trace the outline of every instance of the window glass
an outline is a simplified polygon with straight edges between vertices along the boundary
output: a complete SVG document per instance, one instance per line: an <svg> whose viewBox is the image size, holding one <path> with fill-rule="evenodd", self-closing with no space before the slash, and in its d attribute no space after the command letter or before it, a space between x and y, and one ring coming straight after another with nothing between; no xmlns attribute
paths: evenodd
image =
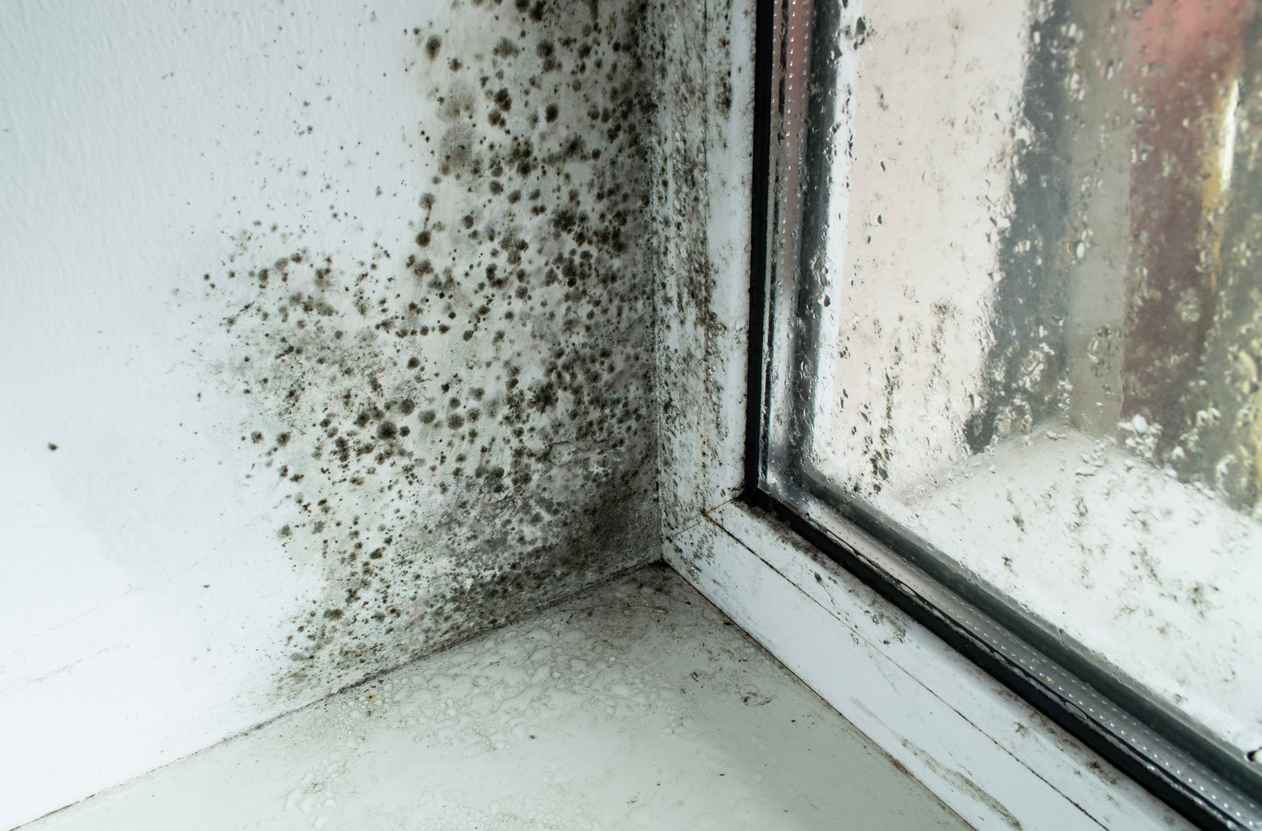
<svg viewBox="0 0 1262 831"><path fill-rule="evenodd" d="M1249 0L1031 0L891 0L861 4L851 0L825 49L799 32L778 57L789 76L810 62L809 83L793 80L777 93L783 110L770 345L766 488L792 502L808 489L892 521L954 561L963 573L1004 595L1244 755L1262 748L1262 289L1262 10Z"/></svg>

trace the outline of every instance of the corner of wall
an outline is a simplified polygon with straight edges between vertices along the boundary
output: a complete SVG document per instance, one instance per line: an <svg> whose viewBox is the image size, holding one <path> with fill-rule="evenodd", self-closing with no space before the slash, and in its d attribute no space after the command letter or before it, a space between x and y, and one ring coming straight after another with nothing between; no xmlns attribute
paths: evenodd
<svg viewBox="0 0 1262 831"><path fill-rule="evenodd" d="M703 512L735 497L742 485L745 420L745 374L748 303L750 192L752 162L754 1L750 0L699 0L660 18L657 131L651 211L659 232L654 297L659 456L658 471L664 557L671 559L671 537L701 520ZM696 32L702 33L702 48L695 43Z"/></svg>

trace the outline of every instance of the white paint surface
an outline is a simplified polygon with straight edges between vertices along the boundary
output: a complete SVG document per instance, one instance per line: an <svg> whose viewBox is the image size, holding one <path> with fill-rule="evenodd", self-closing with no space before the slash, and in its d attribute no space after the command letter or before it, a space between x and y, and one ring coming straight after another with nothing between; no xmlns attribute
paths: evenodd
<svg viewBox="0 0 1262 831"><path fill-rule="evenodd" d="M372 681L34 824L30 831L86 831L90 829L301 829L316 828L559 831L574 829L706 829L742 831L854 828L963 829L963 823L667 569L644 570L533 619Z"/></svg>
<svg viewBox="0 0 1262 831"><path fill-rule="evenodd" d="M188 319L172 313L172 294L220 262L232 244L223 231L255 222L298 222L345 241L404 226L414 201L415 157L405 142L373 140L411 130L419 105L408 82L366 85L363 79L398 74L406 44L394 35L416 18L402 3L374 15L366 7L237 3L198 7L156 2L120 4L20 2L6 6L0 41L0 225L7 241L0 252L0 373L6 389L0 412L0 735L7 750L0 758L0 827L7 827L230 735L282 710L268 690L276 666L284 661L283 624L316 587L318 570L294 571L275 540L272 481L245 478L252 460L236 444L244 403L220 399L211 407L208 380L190 364ZM329 219L330 195L362 221L349 226ZM397 49L371 48L384 32Z"/></svg>
<svg viewBox="0 0 1262 831"><path fill-rule="evenodd" d="M171 2L88 3L15 0L0 10L0 315L0 746L0 827L9 827L192 752L433 646L402 638L383 625L382 654L289 689L276 682L293 667L295 619L317 606L326 588L319 549L288 553L277 535L295 511L291 490L243 439L243 423L277 416L238 391L225 392L222 371L244 361L217 323L228 308L207 298L201 276L257 267L305 245L346 265L399 261L416 233L422 192L439 192L436 215L456 224L467 184L450 179L440 188L431 145L443 133L438 102L449 81L424 61L424 32L455 30L447 42L487 59L501 35L524 27L461 3ZM428 590L467 591L496 570L443 551L424 564L421 606ZM580 467L610 479L622 472L614 461L568 455L571 436L554 433L561 479ZM422 484L416 512L442 505L436 483ZM454 351L437 355L433 376L465 368ZM603 572L633 565L635 554L611 548ZM588 184L591 167L565 169L576 188ZM557 129L587 115L576 106L561 113ZM627 330L647 331L648 317L628 314ZM513 129L534 111L518 98ZM486 529L488 518L466 509L461 517ZM485 125L485 105L470 94L470 108ZM365 511L364 527L394 519ZM432 65L447 73L449 52Z"/></svg>

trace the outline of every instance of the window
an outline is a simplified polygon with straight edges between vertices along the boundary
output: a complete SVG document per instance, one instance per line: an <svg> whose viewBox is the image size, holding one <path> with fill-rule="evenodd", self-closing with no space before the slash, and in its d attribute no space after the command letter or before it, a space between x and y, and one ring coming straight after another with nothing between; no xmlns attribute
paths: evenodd
<svg viewBox="0 0 1262 831"><path fill-rule="evenodd" d="M793 0L768 8L763 93L767 198L754 215L759 303L764 311L751 374L761 388L751 445L755 498L788 514L833 553L1115 763L1199 822L1262 829L1262 464L1262 10L1243 0L972 0L812 3ZM845 543L847 528L859 528L895 552L887 562L861 562Z"/></svg>

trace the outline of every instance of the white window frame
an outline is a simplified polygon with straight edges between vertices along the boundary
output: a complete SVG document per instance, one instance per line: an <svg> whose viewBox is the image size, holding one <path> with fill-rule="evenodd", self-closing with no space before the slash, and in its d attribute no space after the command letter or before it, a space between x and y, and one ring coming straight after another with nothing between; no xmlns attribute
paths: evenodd
<svg viewBox="0 0 1262 831"><path fill-rule="evenodd" d="M742 502L747 408L754 83L755 0L708 0L683 15L672 36L691 43L701 31L704 45L668 50L661 83L674 91L696 91L693 106L664 105L656 115L671 146L659 149L668 161L701 167L700 177L665 176L656 207L669 216L694 217L694 230L671 242L658 279L659 473L665 559L686 579L951 808L976 828L1138 829L1191 827L1182 817L867 586L774 520ZM881 545L851 526L845 540L863 554L887 556Z"/></svg>

